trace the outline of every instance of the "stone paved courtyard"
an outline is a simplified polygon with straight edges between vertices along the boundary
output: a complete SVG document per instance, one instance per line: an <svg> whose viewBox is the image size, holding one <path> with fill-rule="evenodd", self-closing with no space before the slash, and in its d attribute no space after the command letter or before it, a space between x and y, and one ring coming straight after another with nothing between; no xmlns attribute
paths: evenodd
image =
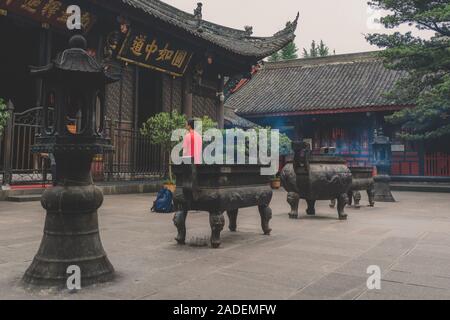
<svg viewBox="0 0 450 320"><path fill-rule="evenodd" d="M256 209L242 210L239 218L238 233L231 233L226 228L222 234L222 248L215 250L201 245L210 232L207 213L191 213L187 220L189 245L182 247L175 245L176 230L172 223L172 215L150 214L149 209L155 195L139 195L107 196L100 212L101 234L104 246L119 276L113 283L87 288L78 293L25 290L20 285L20 279L38 249L42 234L44 213L39 203L16 203L0 202L0 299L311 299L450 299L450 194L394 192L397 203L378 203L375 208L347 209L349 221L338 221L336 213L324 201L318 205L317 218L303 217L298 220L288 220L289 207L285 201L286 193L280 191L275 193L272 205L274 215L271 225L273 229L272 237L263 236L260 227L259 216ZM382 290L369 291L366 285L367 277L366 270L371 264L382 267ZM362 205L367 204L367 199L363 198ZM302 213L306 207L302 201Z"/></svg>

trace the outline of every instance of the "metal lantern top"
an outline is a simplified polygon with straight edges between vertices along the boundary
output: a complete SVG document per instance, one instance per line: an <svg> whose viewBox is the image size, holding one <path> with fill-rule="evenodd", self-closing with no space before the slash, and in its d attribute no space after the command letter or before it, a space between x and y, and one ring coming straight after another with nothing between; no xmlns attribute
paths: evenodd
<svg viewBox="0 0 450 320"><path fill-rule="evenodd" d="M31 73L32 75L46 79L54 78L60 76L84 76L87 80L96 81L100 84L106 84L115 82L119 80L119 76L108 73L100 63L87 53L87 42L83 35L73 35L69 41L69 48L58 54L55 60L46 66L38 67L31 67Z"/></svg>
<svg viewBox="0 0 450 320"><path fill-rule="evenodd" d="M373 142L372 145L383 145L387 146L391 145L391 142L389 137L385 135L382 128L377 129L379 130L375 129L374 134Z"/></svg>
<svg viewBox="0 0 450 320"><path fill-rule="evenodd" d="M78 152L82 151L97 154L111 150L110 140L103 136L103 126L105 114L105 95L106 85L119 80L119 76L113 75L107 72L103 65L87 53L87 41L82 35L73 35L69 42L69 48L58 54L56 58L48 65L40 67L31 67L31 74L43 79L45 88L44 115L44 124L40 134L36 139L36 144L32 148L32 152L59 152L63 151ZM54 117L50 116L52 108L54 112Z"/></svg>
<svg viewBox="0 0 450 320"><path fill-rule="evenodd" d="M385 135L382 128L374 131L374 136L372 146L373 151L372 162L377 168L379 174L389 174L391 165L391 141L389 137Z"/></svg>

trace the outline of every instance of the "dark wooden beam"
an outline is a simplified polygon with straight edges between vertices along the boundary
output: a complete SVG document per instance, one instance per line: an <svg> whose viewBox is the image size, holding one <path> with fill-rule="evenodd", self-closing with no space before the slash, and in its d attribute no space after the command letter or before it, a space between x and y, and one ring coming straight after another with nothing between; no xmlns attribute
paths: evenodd
<svg viewBox="0 0 450 320"><path fill-rule="evenodd" d="M187 73L184 78L183 81L183 112L189 120L193 115L193 103L192 82L192 75L191 73Z"/></svg>
<svg viewBox="0 0 450 320"><path fill-rule="evenodd" d="M224 76L220 74L218 76L218 90L217 95L218 115L218 125L219 129L224 129L224 114L225 110L224 107L225 103L224 90Z"/></svg>

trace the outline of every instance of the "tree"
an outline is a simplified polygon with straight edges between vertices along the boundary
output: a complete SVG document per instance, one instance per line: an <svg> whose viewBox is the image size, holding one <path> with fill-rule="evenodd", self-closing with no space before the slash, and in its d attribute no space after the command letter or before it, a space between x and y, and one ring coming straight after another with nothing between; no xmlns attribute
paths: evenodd
<svg viewBox="0 0 450 320"><path fill-rule="evenodd" d="M280 55L282 60L291 60L299 58L297 52L299 51L294 42L290 42L289 44L284 47L281 51Z"/></svg>
<svg viewBox="0 0 450 320"><path fill-rule="evenodd" d="M186 116L174 110L172 113L164 112L157 114L146 121L143 125L140 131L142 135L148 137L151 143L161 146L168 159L168 168L169 182L174 183L172 168L171 152L173 148L178 142L171 141L173 131L179 129L184 129L187 121ZM201 122L203 131L207 131L209 129L217 127L217 123L208 117L205 116L197 120Z"/></svg>
<svg viewBox="0 0 450 320"><path fill-rule="evenodd" d="M6 104L3 99L0 98L0 136L1 138L5 125L6 127L7 120L9 117Z"/></svg>
<svg viewBox="0 0 450 320"><path fill-rule="evenodd" d="M276 52L272 54L268 59L269 62L276 62L281 60L280 52Z"/></svg>
<svg viewBox="0 0 450 320"><path fill-rule="evenodd" d="M315 40L313 40L310 47L309 52L305 47L303 50L303 57L306 58L322 57L329 56L329 51L330 51L329 47L325 45L325 43L321 39L318 47Z"/></svg>
<svg viewBox="0 0 450 320"><path fill-rule="evenodd" d="M390 35L384 34L370 34L366 38L370 43L386 49L379 54L387 68L405 72L405 77L397 83L393 90L385 95L392 101L399 104L409 104L416 107L403 109L386 118L388 122L402 126L403 133L399 134L400 138L413 141L441 138L450 134L450 5L448 0L372 0L369 4L378 9L386 10L392 13L382 18L381 22L387 28L394 28L406 23L421 30L430 30L435 32L435 36L428 40L414 35L410 32L403 34L399 32Z"/></svg>
<svg viewBox="0 0 450 320"><path fill-rule="evenodd" d="M308 51L305 47L303 50L303 54L304 58L313 58L318 56L318 53L316 44L315 40L313 40L310 48L308 53Z"/></svg>
<svg viewBox="0 0 450 320"><path fill-rule="evenodd" d="M318 48L318 54L320 57L324 57L329 55L329 47L324 44L323 40L321 40Z"/></svg>
<svg viewBox="0 0 450 320"><path fill-rule="evenodd" d="M172 148L177 144L171 141L172 133L174 130L184 128L186 121L186 117L176 111L170 113L164 112L157 114L146 121L143 125L141 129L141 134L149 138L152 144L160 145L168 159L169 177L169 182L172 183L174 182L172 171L172 163L170 155Z"/></svg>
<svg viewBox="0 0 450 320"><path fill-rule="evenodd" d="M298 57L298 49L294 42L291 42L279 51L272 54L268 59L269 62L274 62L290 60L297 59Z"/></svg>

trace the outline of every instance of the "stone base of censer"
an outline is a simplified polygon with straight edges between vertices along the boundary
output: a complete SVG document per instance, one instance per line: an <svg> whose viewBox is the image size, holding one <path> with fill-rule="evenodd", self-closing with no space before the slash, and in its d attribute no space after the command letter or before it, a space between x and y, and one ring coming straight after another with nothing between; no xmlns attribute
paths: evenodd
<svg viewBox="0 0 450 320"><path fill-rule="evenodd" d="M396 201L391 192L390 184L391 180L390 176L386 175L379 175L374 177L375 185L375 201L380 202L396 202Z"/></svg>

